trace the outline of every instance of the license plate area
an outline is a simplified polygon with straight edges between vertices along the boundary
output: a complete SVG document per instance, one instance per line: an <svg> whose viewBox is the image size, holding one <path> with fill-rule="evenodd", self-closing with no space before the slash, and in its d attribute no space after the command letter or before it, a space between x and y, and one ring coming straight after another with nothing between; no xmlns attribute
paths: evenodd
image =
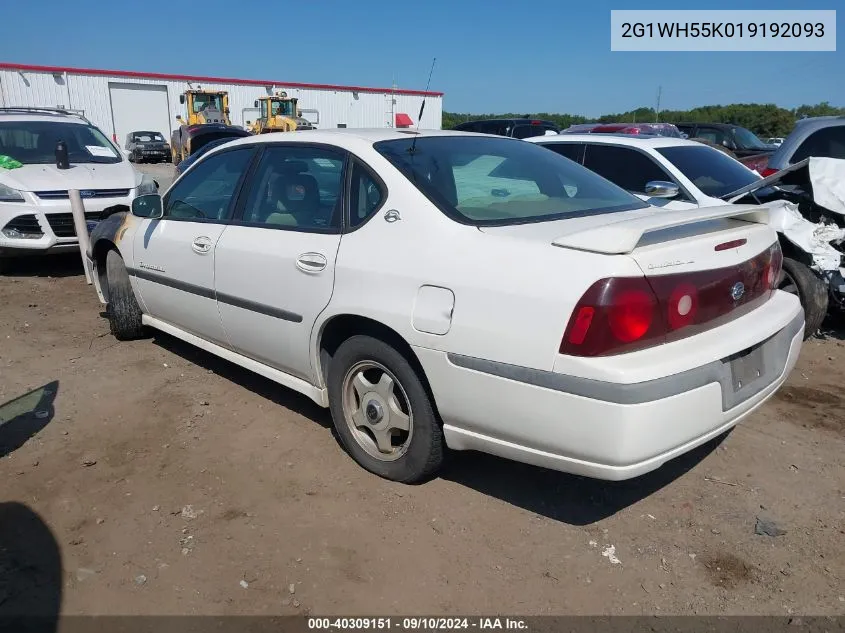
<svg viewBox="0 0 845 633"><path fill-rule="evenodd" d="M733 356L729 360L731 380L734 394L741 391L759 379L763 378L766 372L765 368L764 345L761 344L748 349Z"/></svg>

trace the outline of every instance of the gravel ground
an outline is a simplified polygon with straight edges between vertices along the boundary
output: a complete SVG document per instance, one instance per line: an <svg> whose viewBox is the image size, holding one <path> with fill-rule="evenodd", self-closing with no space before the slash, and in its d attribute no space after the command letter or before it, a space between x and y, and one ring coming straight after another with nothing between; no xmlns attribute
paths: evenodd
<svg viewBox="0 0 845 633"><path fill-rule="evenodd" d="M593 481L474 454L453 454L441 477L418 487L401 486L369 475L344 454L332 434L328 414L303 397L160 333L131 343L116 343L74 256L22 262L0 280L0 472L0 613L58 603L65 614L429 614L450 613L589 614L845 614L845 489L843 365L845 349L837 334L808 342L786 387L730 434L639 479L615 484ZM148 169L164 180L171 166L152 166ZM23 555L8 544L24 543Z"/></svg>

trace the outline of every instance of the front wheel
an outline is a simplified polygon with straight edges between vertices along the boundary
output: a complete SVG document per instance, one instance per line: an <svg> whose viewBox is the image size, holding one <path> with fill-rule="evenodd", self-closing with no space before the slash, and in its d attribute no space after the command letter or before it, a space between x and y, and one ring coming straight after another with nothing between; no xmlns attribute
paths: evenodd
<svg viewBox="0 0 845 633"><path fill-rule="evenodd" d="M403 355L385 342L369 336L359 335L350 338L339 347L330 362L328 373L329 402L335 428L347 452L365 469L387 479L407 483L423 480L435 473L442 463L444 451L442 431L429 396L416 371Z"/></svg>
<svg viewBox="0 0 845 633"><path fill-rule="evenodd" d="M829 297L826 283L808 267L801 262L784 257L781 274L778 284L778 289L798 296L805 313L805 321L804 340L808 339L819 330L828 310Z"/></svg>
<svg viewBox="0 0 845 633"><path fill-rule="evenodd" d="M111 333L119 340L129 340L141 337L145 331L142 322L142 313L136 299L122 258L116 250L110 250L106 257L106 274L108 286L108 297L107 312Z"/></svg>

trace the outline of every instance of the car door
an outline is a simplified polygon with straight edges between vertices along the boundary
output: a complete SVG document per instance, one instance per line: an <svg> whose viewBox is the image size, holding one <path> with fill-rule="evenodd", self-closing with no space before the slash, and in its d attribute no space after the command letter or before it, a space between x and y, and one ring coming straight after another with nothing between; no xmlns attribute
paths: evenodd
<svg viewBox="0 0 845 633"><path fill-rule="evenodd" d="M689 209L697 206L685 193L682 187L678 196L673 199L651 197L645 194L645 184L651 181L666 181L681 186L668 172L646 153L632 147L620 146L587 142L583 162L584 166L637 196L652 205L670 209Z"/></svg>
<svg viewBox="0 0 845 633"><path fill-rule="evenodd" d="M139 292L151 316L218 344L226 344L227 339L223 331L214 293L214 268L215 246L232 214L235 199L254 152L253 147L241 147L214 154L199 162L167 192L163 199L163 218L144 221L134 237L135 275Z"/></svg>
<svg viewBox="0 0 845 633"><path fill-rule="evenodd" d="M244 355L295 376L313 382L309 343L312 326L320 312L327 306L333 290L336 257L341 237L346 153L330 146L295 143L265 144L253 174L245 187L234 218L217 243L215 258L215 286L220 314L232 348Z"/></svg>

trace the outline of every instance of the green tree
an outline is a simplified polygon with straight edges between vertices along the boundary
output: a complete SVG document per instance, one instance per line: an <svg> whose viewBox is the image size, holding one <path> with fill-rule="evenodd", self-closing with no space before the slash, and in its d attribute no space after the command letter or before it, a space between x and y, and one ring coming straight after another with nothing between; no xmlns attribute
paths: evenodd
<svg viewBox="0 0 845 633"><path fill-rule="evenodd" d="M832 106L827 101L814 105L803 105L790 111L773 104L737 104L700 106L689 110L670 110L660 111L659 121L672 123L685 122L707 122L732 123L749 129L760 137L785 136L791 131L796 120L805 116L845 116L845 108ZM494 118L533 118L552 121L564 129L574 124L590 122L631 122L644 123L655 122L658 118L653 108L641 107L627 112L603 115L597 118L591 118L579 115L547 113L516 114L512 113L498 114L464 114L443 112L442 125L443 129L449 129L460 123L467 121Z"/></svg>

